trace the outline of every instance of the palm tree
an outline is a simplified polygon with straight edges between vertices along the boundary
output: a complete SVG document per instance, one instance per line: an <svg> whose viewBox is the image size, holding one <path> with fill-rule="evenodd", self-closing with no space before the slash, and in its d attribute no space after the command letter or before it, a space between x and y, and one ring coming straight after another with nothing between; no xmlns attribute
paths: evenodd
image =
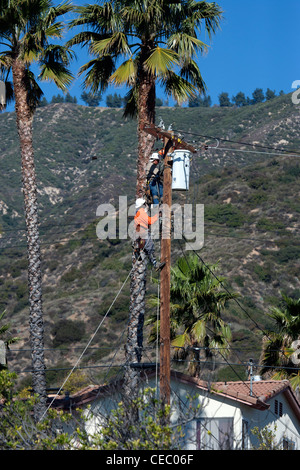
<svg viewBox="0 0 300 470"><path fill-rule="evenodd" d="M203 1L187 0L180 1L154 0L113 0L76 8L79 17L70 23L71 27L83 26L88 29L76 34L67 45L88 45L90 54L94 55L94 58L81 67L80 74L86 73L84 84L94 92L103 91L112 83L118 86L125 85L130 88L126 98L125 116L138 116L138 152L136 197L144 196L145 180L145 169L153 144L153 138L143 130L144 126L155 123L155 106L156 82L163 86L167 95L172 96L179 102L186 101L198 91L203 92L207 89L195 60L197 54L207 50L207 46L197 37L204 22L206 31L210 37L218 28L222 10L215 4Z"/></svg>
<svg viewBox="0 0 300 470"><path fill-rule="evenodd" d="M111 84L118 86L124 85L128 87L124 116L138 117L138 148L136 198L145 195L145 169L154 144L154 138L144 130L145 126L155 123L155 103L157 83L163 87L167 95L172 96L179 102L186 101L199 91L203 92L206 87L195 59L196 55L205 51L207 47L197 36L203 25L210 37L218 27L222 11L215 3L199 2L192 0L112 0L76 8L78 17L71 23L71 27L84 26L83 30L72 38L68 44L87 46L93 58L80 68L80 74L85 74L84 86L95 92L103 92ZM126 351L126 360L128 364L140 362L143 339L143 327L145 308L146 275L147 261L142 251L137 259L133 252L132 263L130 313ZM129 367L129 388L134 388L136 375Z"/></svg>
<svg viewBox="0 0 300 470"><path fill-rule="evenodd" d="M20 142L23 192L27 233L28 276L30 315L29 320L32 355L33 383L33 391L40 397L34 411L36 419L40 418L46 410L46 389L44 355L44 339L41 274L41 265L40 242L38 226L37 192L33 145L33 119L35 108L43 93L30 67L34 62L39 64L40 70L39 80L52 80L61 89L65 90L72 80L72 74L66 69L72 54L63 46L52 44L48 42L54 38L61 38L64 25L57 19L72 9L70 3L63 3L55 7L50 0L0 0L0 44L1 48L0 59L1 68L12 74L18 136Z"/></svg>
<svg viewBox="0 0 300 470"><path fill-rule="evenodd" d="M190 255L178 259L177 263L171 270L171 284L170 288L171 298L170 319L171 333L171 343L175 350L175 359L186 359L192 355L189 368L191 375L200 376L200 367L201 351L204 351L205 358L211 358L216 356L218 352L222 357L226 357L230 352L231 330L221 316L229 300L235 298L239 295L222 289L223 278L216 275L217 266L200 264L197 255ZM150 343L156 340L157 321L153 315L146 324L154 323L150 336Z"/></svg>
<svg viewBox="0 0 300 470"><path fill-rule="evenodd" d="M294 352L293 345L294 341L300 340L300 298L295 299L282 294L282 306L278 307L274 307L270 309L269 317L275 322L274 327L266 332L263 341L263 347L261 361L263 365L260 374L269 376L273 374L273 379L279 379L288 378L294 388L300 387L300 375L294 371L295 366L291 357Z"/></svg>

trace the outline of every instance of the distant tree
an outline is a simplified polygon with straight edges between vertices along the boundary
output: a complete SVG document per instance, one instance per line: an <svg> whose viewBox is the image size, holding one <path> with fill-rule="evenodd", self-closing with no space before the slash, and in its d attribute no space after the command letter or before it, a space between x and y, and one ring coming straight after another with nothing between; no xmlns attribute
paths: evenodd
<svg viewBox="0 0 300 470"><path fill-rule="evenodd" d="M58 95L53 96L51 100L52 105L54 103L63 103L64 101L64 97L62 95L58 94Z"/></svg>
<svg viewBox="0 0 300 470"><path fill-rule="evenodd" d="M239 92L237 95L232 98L232 102L238 107L240 107L248 105L248 102L246 98L244 93L243 92Z"/></svg>
<svg viewBox="0 0 300 470"><path fill-rule="evenodd" d="M219 103L220 107L228 107L232 106L232 103L230 101L229 94L226 92L222 92L219 96Z"/></svg>
<svg viewBox="0 0 300 470"><path fill-rule="evenodd" d="M202 106L207 107L211 107L212 103L211 97L209 96L204 96L202 100Z"/></svg>
<svg viewBox="0 0 300 470"><path fill-rule="evenodd" d="M156 107L160 107L163 106L163 101L162 99L157 97L155 101L155 103Z"/></svg>
<svg viewBox="0 0 300 470"><path fill-rule="evenodd" d="M212 103L211 97L206 95L204 96L198 95L194 97L189 99L188 106L191 107L210 107Z"/></svg>
<svg viewBox="0 0 300 470"><path fill-rule="evenodd" d="M46 98L44 97L43 96L42 100L39 101L37 106L39 107L43 107L48 105L49 104Z"/></svg>
<svg viewBox="0 0 300 470"><path fill-rule="evenodd" d="M65 97L64 101L67 103L72 103L76 104L77 103L77 99L76 97L72 97L69 92L68 92Z"/></svg>
<svg viewBox="0 0 300 470"><path fill-rule="evenodd" d="M107 95L106 100L106 105L107 107L116 108L120 108L122 107L124 103L124 99L123 98L120 94L114 93L115 94L111 94Z"/></svg>
<svg viewBox="0 0 300 470"><path fill-rule="evenodd" d="M275 91L273 91L268 88L266 92L266 93L265 97L267 101L268 101L276 97L276 95Z"/></svg>
<svg viewBox="0 0 300 470"><path fill-rule="evenodd" d="M51 102L51 104L58 103L77 103L77 99L76 97L72 97L69 92L64 96L59 94L52 97Z"/></svg>
<svg viewBox="0 0 300 470"><path fill-rule="evenodd" d="M256 88L253 93L252 95L253 99L252 100L252 104L262 103L264 101L265 97L262 89L258 88Z"/></svg>
<svg viewBox="0 0 300 470"><path fill-rule="evenodd" d="M99 105L100 101L102 100L102 96L101 93L84 92L81 94L81 98L88 106L93 107L95 107Z"/></svg>

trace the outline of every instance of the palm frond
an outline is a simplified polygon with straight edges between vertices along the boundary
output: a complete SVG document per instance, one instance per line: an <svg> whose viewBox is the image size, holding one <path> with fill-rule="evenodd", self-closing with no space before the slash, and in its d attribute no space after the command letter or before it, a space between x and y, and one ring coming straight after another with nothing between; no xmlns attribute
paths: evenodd
<svg viewBox="0 0 300 470"><path fill-rule="evenodd" d="M100 34L92 31L84 31L79 33L74 36L69 40L66 43L66 47L71 47L75 45L80 45L83 47L87 45L91 45L92 43L96 41L100 41L103 37L104 36Z"/></svg>
<svg viewBox="0 0 300 470"><path fill-rule="evenodd" d="M125 103L123 116L125 117L136 118L138 114L138 104L137 106L138 98L138 84L136 83L128 92L125 96Z"/></svg>
<svg viewBox="0 0 300 470"><path fill-rule="evenodd" d="M200 319L194 323L192 329L191 328L191 333L193 337L196 341L201 343L203 340L206 334L206 323L204 320Z"/></svg>
<svg viewBox="0 0 300 470"><path fill-rule="evenodd" d="M200 52L201 54L208 51L209 46L199 39L184 32L177 32L168 38L167 44L169 48L177 52L180 57L189 57L191 58Z"/></svg>
<svg viewBox="0 0 300 470"><path fill-rule="evenodd" d="M120 55L125 54L130 54L130 48L127 39L126 35L122 32L115 32L112 36L95 41L91 45L91 49L90 47L91 52L100 56L112 54L118 53L116 54Z"/></svg>
<svg viewBox="0 0 300 470"><path fill-rule="evenodd" d="M205 30L210 40L212 36L219 29L222 18L223 11L221 9L215 2L206 2L202 1L197 3L191 1L189 13L187 16L187 22L194 27L199 31L201 31L203 21L205 26Z"/></svg>
<svg viewBox="0 0 300 470"><path fill-rule="evenodd" d="M48 8L45 15L44 20L44 24L49 26L47 27L50 27L55 22L57 18L66 14L74 10L74 7L70 1L66 1L61 3L54 7Z"/></svg>
<svg viewBox="0 0 300 470"><path fill-rule="evenodd" d="M180 75L194 85L200 93L206 93L207 89L207 87L205 83L201 74L200 69L196 62L193 60L185 60L181 66Z"/></svg>
<svg viewBox="0 0 300 470"><path fill-rule="evenodd" d="M88 27L98 33L105 34L112 34L122 29L122 20L121 15L119 9L118 2L106 2L102 5L95 4L80 6L75 8L75 11L78 15L78 17L71 21L69 27L72 28L79 26L84 26Z"/></svg>
<svg viewBox="0 0 300 470"><path fill-rule="evenodd" d="M164 76L160 77L160 81L165 88L167 95L172 96L179 104L187 101L192 98L196 96L196 88L190 83L185 79L181 77L174 72L170 70Z"/></svg>
<svg viewBox="0 0 300 470"><path fill-rule="evenodd" d="M178 65L179 61L178 54L170 49L160 48L162 47L156 47L144 64L146 69L153 75L159 76L160 75L164 75L171 69Z"/></svg>
<svg viewBox="0 0 300 470"><path fill-rule="evenodd" d="M4 340L5 345L8 346L21 340L17 337L9 337ZM9 324L5 324L0 327L0 336L2 336L10 329L11 325L8 323ZM0 315L0 321L2 321L6 313L6 310L4 310Z"/></svg>
<svg viewBox="0 0 300 470"><path fill-rule="evenodd" d="M57 87L64 91L69 87L73 80L73 75L67 68L63 63L49 59L51 60L44 60L40 67L41 71L39 75L39 80L52 81L55 83Z"/></svg>
<svg viewBox="0 0 300 470"><path fill-rule="evenodd" d="M94 59L90 61L79 69L79 74L87 73L84 80L84 88L90 88L93 93L98 91L103 92L107 87L110 82L110 78L115 70L115 65L114 61L112 57L108 55L103 57Z"/></svg>
<svg viewBox="0 0 300 470"><path fill-rule="evenodd" d="M45 38L60 38L62 37L62 33L64 28L64 24L61 22L57 22L59 23L51 24L43 30L45 31L44 32Z"/></svg>
<svg viewBox="0 0 300 470"><path fill-rule="evenodd" d="M190 337L186 330L183 334L176 336L171 342L172 347L179 349L181 349L191 344Z"/></svg>
<svg viewBox="0 0 300 470"><path fill-rule="evenodd" d="M27 68L26 71L26 75L25 79L26 81L27 97L27 101L32 112L36 109L37 105L41 99L43 95L43 91L42 90L38 84L33 73Z"/></svg>
<svg viewBox="0 0 300 470"><path fill-rule="evenodd" d="M136 66L134 60L131 58L121 64L115 72L111 75L110 80L113 83L118 86L120 85L124 85L125 84L132 87L136 79L136 72L137 74Z"/></svg>
<svg viewBox="0 0 300 470"><path fill-rule="evenodd" d="M300 389L300 372L296 373L293 373L289 378L289 380L293 389L299 391Z"/></svg>

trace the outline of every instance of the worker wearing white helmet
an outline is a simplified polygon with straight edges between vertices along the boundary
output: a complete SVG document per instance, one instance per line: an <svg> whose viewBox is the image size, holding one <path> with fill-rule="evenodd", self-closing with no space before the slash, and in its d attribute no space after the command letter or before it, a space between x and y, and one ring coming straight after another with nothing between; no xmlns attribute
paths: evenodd
<svg viewBox="0 0 300 470"><path fill-rule="evenodd" d="M163 162L160 161L160 157L159 152L154 152L151 156L148 164L146 170L146 175L147 183L149 186L150 192L152 196L153 204L154 206L158 205L162 199L163 193Z"/></svg>

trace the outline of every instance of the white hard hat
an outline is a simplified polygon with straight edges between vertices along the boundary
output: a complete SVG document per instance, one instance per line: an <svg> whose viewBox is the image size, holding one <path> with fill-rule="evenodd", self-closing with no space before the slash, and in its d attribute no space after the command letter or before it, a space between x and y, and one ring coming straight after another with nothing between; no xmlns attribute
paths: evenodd
<svg viewBox="0 0 300 470"><path fill-rule="evenodd" d="M144 205L145 204L145 200L142 198L138 198L135 203L135 208L137 209Z"/></svg>
<svg viewBox="0 0 300 470"><path fill-rule="evenodd" d="M151 155L150 160L150 161L159 160L160 158L159 154L157 153L159 152L155 152Z"/></svg>

